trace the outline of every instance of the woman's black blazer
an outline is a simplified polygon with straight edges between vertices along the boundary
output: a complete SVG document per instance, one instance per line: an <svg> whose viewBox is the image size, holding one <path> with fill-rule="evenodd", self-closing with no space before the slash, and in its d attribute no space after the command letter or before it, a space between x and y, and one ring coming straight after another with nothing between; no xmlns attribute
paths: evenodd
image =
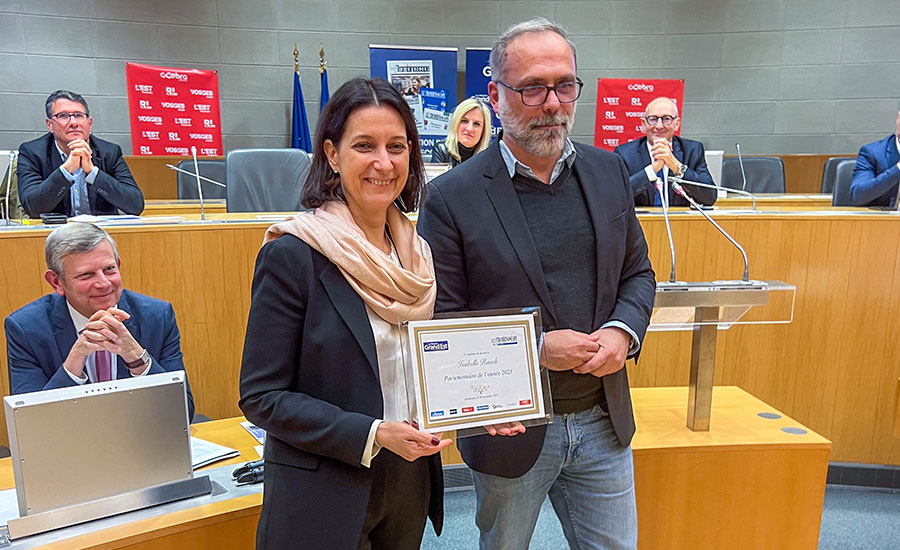
<svg viewBox="0 0 900 550"><path fill-rule="evenodd" d="M296 237L288 234L263 246L258 256L252 285L251 304L242 360L239 406L250 421L266 430L264 501L257 534L258 548L357 548L368 503L372 479L371 470L359 464L372 422L384 415L374 338L364 303L347 282L335 264ZM443 481L439 454L428 458L430 467L431 497L428 513L437 534L441 531L443 515Z"/></svg>

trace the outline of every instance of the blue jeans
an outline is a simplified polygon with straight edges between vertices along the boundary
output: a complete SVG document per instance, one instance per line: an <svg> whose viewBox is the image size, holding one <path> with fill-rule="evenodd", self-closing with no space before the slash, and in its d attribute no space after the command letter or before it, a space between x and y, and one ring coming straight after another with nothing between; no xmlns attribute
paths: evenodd
<svg viewBox="0 0 900 550"><path fill-rule="evenodd" d="M570 548L580 549L634 550L637 546L637 524L631 447L620 446L607 412L596 406L581 412L553 416L553 423L548 425L544 445L535 465L525 475L513 479L473 472L477 502L476 523L480 530L480 548L492 550L519 550L528 548L543 501L548 493Z"/></svg>

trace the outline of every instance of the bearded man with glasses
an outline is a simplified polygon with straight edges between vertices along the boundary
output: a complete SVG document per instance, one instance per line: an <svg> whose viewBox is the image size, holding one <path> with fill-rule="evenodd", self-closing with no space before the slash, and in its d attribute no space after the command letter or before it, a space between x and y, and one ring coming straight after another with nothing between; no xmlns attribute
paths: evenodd
<svg viewBox="0 0 900 550"><path fill-rule="evenodd" d="M675 136L681 124L676 103L671 98L657 97L649 103L641 120L645 136L617 147L614 152L622 157L628 169L635 206L660 206L665 199L669 206L687 206L688 202L670 189L666 183L669 176L674 175L688 180L710 185L715 184L708 169L702 143ZM687 184L686 192L699 203L705 205L712 205L717 197L716 190ZM657 180L664 182L662 196L657 189Z"/></svg>
<svg viewBox="0 0 900 550"><path fill-rule="evenodd" d="M481 549L527 549L542 505L548 494L571 549L636 549L637 523L630 441L635 429L625 364L626 357L636 356L647 328L655 290L655 277L647 255L647 245L635 213L625 165L615 154L569 140L582 83L576 72L575 47L561 27L542 17L512 26L494 44L490 59L492 74L487 93L504 129L498 140L487 149L432 181L418 220L418 230L431 246L437 279L436 312L540 306L544 331L539 351L541 365L549 370L554 413L551 425L523 427L521 423L487 426L485 435L464 438L457 441L464 461L473 471Z"/></svg>
<svg viewBox="0 0 900 550"><path fill-rule="evenodd" d="M92 121L86 100L79 94L65 90L56 90L45 101L46 121L49 132L43 136L20 145L17 170L19 197L25 212L34 219L45 213L60 213L68 216L89 215L113 215L121 213L138 215L144 210L144 197L125 162L119 145L91 136Z"/></svg>

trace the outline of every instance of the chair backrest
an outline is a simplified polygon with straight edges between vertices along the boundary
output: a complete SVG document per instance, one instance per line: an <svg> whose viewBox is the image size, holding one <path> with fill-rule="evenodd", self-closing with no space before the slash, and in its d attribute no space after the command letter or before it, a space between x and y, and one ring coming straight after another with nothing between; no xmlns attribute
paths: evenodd
<svg viewBox="0 0 900 550"><path fill-rule="evenodd" d="M832 193L834 188L834 180L837 166L841 162L848 159L848 157L829 157L826 161L824 166L821 187L821 193L825 194Z"/></svg>
<svg viewBox="0 0 900 550"><path fill-rule="evenodd" d="M832 193L832 206L853 206L850 194L850 187L857 158L842 158L836 165L835 169L834 182Z"/></svg>
<svg viewBox="0 0 900 550"><path fill-rule="evenodd" d="M226 158L226 179L227 183L226 208L228 212L296 212L302 210L300 203L300 194L311 165L308 154L304 150L288 148L286 149L241 149L229 151Z"/></svg>
<svg viewBox="0 0 900 550"><path fill-rule="evenodd" d="M746 186L744 190L753 193L785 193L785 180L784 165L781 159L777 157L743 157L744 171L746 175ZM722 170L722 186L734 189L741 189L744 182L738 157L724 158Z"/></svg>
<svg viewBox="0 0 900 550"><path fill-rule="evenodd" d="M197 160L197 166L200 176L225 184L225 160ZM196 177L181 172L177 172L177 189L178 199L199 199ZM201 180L201 187L204 199L226 199L226 189L208 182ZM193 159L179 161L177 168L194 173Z"/></svg>

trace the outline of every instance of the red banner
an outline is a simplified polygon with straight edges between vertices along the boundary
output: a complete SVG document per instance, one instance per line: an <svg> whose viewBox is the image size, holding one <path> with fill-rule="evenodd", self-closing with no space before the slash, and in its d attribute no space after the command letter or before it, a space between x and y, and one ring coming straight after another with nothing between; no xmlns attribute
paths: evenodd
<svg viewBox="0 0 900 550"><path fill-rule="evenodd" d="M217 71L169 68L125 62L132 141L132 152L136 155L191 155L191 145L196 146L198 156L223 156Z"/></svg>
<svg viewBox="0 0 900 550"><path fill-rule="evenodd" d="M673 99L678 106L680 116L684 93L684 80L636 79L609 79L599 78L598 83L594 146L612 151L614 147L645 135L640 124L648 103L658 97L667 97Z"/></svg>

